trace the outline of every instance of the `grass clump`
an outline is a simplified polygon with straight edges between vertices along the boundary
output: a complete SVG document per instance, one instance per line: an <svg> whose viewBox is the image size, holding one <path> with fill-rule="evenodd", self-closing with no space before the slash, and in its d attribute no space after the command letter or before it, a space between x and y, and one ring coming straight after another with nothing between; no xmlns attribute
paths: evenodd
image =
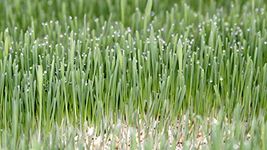
<svg viewBox="0 0 267 150"><path fill-rule="evenodd" d="M107 0L103 1L91 0L87 1L83 0L74 1L64 0L6 0L0 2L0 88L0 149L135 149L222 149L265 149L267 124L265 115L267 107L267 53L266 2L262 0L238 0L234 1L222 0L179 1L169 0L164 1L152 0Z"/></svg>

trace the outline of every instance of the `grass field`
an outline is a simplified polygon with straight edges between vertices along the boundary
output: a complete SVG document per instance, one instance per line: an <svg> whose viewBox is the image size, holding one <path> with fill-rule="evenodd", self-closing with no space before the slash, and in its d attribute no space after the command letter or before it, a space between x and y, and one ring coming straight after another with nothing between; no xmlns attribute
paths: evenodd
<svg viewBox="0 0 267 150"><path fill-rule="evenodd" d="M267 100L267 1L263 0L0 0L0 149L14 150L19 149L124 149L232 149L267 149L267 124L266 120Z"/></svg>

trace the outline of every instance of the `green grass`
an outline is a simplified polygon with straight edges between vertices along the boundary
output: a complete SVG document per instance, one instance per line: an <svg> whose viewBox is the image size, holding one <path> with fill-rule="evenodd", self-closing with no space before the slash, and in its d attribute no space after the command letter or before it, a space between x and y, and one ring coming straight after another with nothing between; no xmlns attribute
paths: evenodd
<svg viewBox="0 0 267 150"><path fill-rule="evenodd" d="M113 127L113 125L122 124L131 127L131 149L141 148L141 129L145 134L144 149L170 149L168 142L169 130L173 133L174 141L178 141L183 136L182 144L184 149L191 148L199 132L203 133L207 138L207 145L202 149L232 149L237 147L241 149L266 149L267 135L266 111L267 107L267 23L266 0L198 0L183 0L179 1L171 0L79 0L75 1L67 0L1 0L0 5L0 134L0 149L86 149L93 145L93 141L84 147L85 141L76 139L78 135L85 136L87 127L94 127L94 136L98 137L111 136L123 139L126 143L120 143L122 149L126 149L127 142L122 135L121 127ZM111 149L116 149L116 138L111 139ZM184 118L178 129L174 126ZM157 126L154 130L153 124L157 121ZM211 118L218 121L210 123ZM102 143L109 142L107 137Z"/></svg>

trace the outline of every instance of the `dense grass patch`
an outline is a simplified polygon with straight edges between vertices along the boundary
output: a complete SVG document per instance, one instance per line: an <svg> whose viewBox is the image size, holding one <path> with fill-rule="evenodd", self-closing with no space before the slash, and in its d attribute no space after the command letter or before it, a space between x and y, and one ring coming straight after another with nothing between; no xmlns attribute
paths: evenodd
<svg viewBox="0 0 267 150"><path fill-rule="evenodd" d="M205 137L205 149L231 149L235 148L248 149L266 149L267 133L266 115L267 103L267 24L266 4L265 0L217 0L192 0L186 1L164 0L79 0L75 1L67 0L2 0L0 6L0 149L69 149L78 148L83 149L92 147L94 140L86 141L76 139L87 135L87 127L95 131L89 136L102 137L99 148L103 149L110 138L112 142L108 147L126 149L127 139L118 145L115 137L125 139L121 133L121 124L126 125L132 137L130 147L134 149L142 147L146 149L158 148L163 149L175 148L179 146L185 148L202 148L194 144L201 132L201 137ZM141 134L147 133L141 143ZM172 136L172 142L168 144Z"/></svg>

